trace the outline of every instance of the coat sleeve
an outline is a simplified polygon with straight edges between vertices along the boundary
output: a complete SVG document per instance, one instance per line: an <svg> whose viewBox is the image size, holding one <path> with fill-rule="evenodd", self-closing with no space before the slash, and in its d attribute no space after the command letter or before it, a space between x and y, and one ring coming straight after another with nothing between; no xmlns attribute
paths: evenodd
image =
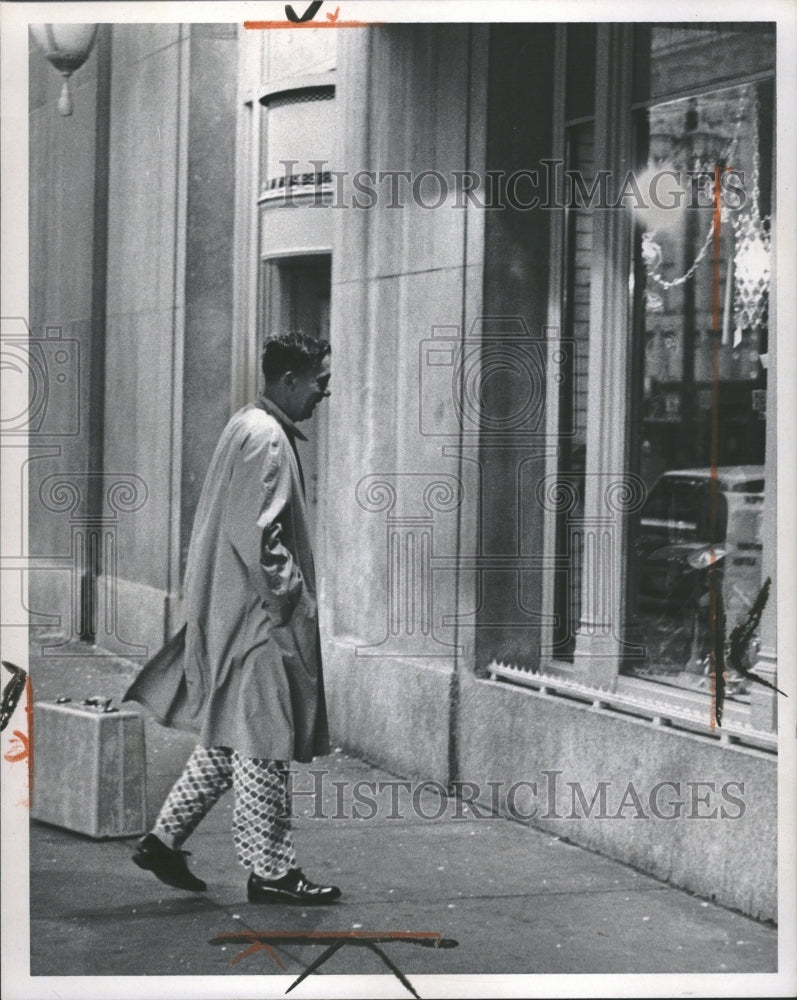
<svg viewBox="0 0 797 1000"><path fill-rule="evenodd" d="M251 584L278 624L283 624L290 618L303 586L303 576L296 560L285 541L290 529L293 485L287 439L278 428L247 434L233 464L229 485L227 535L238 556L246 566Z"/></svg>

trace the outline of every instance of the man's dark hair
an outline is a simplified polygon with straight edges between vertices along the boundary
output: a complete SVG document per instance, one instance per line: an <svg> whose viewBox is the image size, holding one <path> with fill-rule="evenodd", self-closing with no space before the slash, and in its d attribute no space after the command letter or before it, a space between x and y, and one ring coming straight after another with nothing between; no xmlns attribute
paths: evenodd
<svg viewBox="0 0 797 1000"><path fill-rule="evenodd" d="M307 374L315 370L325 356L332 351L328 341L319 339L297 332L289 332L270 337L265 341L261 356L261 369L267 382L278 380L285 372L290 371L300 374Z"/></svg>

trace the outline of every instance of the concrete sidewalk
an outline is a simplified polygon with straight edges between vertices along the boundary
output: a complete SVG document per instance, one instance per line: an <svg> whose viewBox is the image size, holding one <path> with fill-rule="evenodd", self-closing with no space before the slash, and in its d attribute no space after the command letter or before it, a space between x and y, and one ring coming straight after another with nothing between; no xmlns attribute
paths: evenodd
<svg viewBox="0 0 797 1000"><path fill-rule="evenodd" d="M98 841L31 821L31 974L36 975L299 975L324 949L315 943L274 947L283 968L264 950L231 964L244 945L210 946L208 941L224 931L390 931L435 932L459 942L457 948L435 949L396 942L380 946L405 974L606 973L689 973L774 972L777 968L777 930L673 888L628 867L521 824L501 818L456 818L457 800L442 801L433 790L397 785L395 777L338 752L308 765L295 765L294 791L319 790L319 795L294 795L298 861L313 880L339 884L345 895L336 905L316 909L291 906L254 906L246 902L246 874L236 861L231 834L232 794L224 797L189 841L191 869L209 883L206 894L192 894L170 889L130 863L133 839ZM128 662L94 656L88 650L77 658L30 656L35 700L98 695L119 699L136 671ZM152 818L194 744L192 737L166 730L146 720L149 813ZM377 955L361 947L345 947L326 962L317 975L388 974ZM375 807L359 808L363 819L352 818L352 792L357 782L384 782ZM293 991L297 998L315 996L311 977ZM388 995L410 995L395 978Z"/></svg>

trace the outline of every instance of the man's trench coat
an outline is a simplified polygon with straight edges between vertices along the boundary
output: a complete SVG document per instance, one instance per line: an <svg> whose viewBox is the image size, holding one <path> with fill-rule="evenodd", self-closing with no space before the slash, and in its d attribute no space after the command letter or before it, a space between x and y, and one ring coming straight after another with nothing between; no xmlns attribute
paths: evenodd
<svg viewBox="0 0 797 1000"><path fill-rule="evenodd" d="M274 404L263 398L235 413L224 430L211 461L195 517L184 583L185 626L143 669L123 699L141 703L164 725L197 733L201 745L229 747L250 758L306 761L329 751L313 561L299 464L291 440L302 434Z"/></svg>

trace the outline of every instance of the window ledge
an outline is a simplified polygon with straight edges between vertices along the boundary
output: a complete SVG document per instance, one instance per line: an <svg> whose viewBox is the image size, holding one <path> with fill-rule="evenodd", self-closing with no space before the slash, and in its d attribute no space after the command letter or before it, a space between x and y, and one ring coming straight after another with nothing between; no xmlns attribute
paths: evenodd
<svg viewBox="0 0 797 1000"><path fill-rule="evenodd" d="M566 669L557 669L555 673L533 672L519 667L492 661L487 668L490 679L507 682L533 689L544 695L567 698L588 703L595 709L622 713L649 720L653 726L690 731L725 745L737 744L754 747L772 754L777 753L777 734L754 729L736 712L726 706L725 717L721 727L712 727L709 720L710 703L709 696L684 691L676 703L673 689L656 683L623 677L619 678L620 690L609 691L591 687L573 676L568 676Z"/></svg>

